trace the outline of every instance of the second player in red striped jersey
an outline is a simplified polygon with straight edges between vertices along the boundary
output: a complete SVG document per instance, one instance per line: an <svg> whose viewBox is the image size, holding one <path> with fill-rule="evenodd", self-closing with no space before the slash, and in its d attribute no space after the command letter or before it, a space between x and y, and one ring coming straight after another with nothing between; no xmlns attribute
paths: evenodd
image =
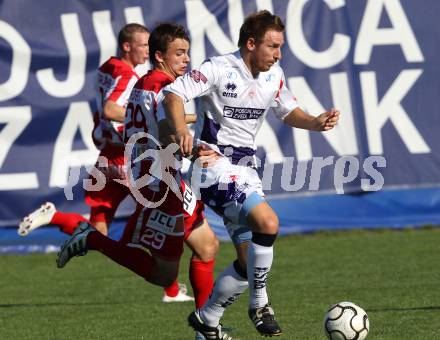
<svg viewBox="0 0 440 340"><path fill-rule="evenodd" d="M106 235L118 206L130 193L127 187L114 181L116 179L123 179L124 168L125 164L124 157L124 146L122 138L123 125L126 107L131 90L139 78L135 71L135 67L146 62L148 58L148 44L149 32L145 27L139 24L133 23L125 26L119 31L118 40L119 56L112 57L99 67L97 74L95 87L97 108L94 118L95 125L92 135L95 145L101 151L95 169L105 175L105 183L102 190L96 191L86 189L85 202L91 207L90 220L97 230ZM95 180L103 175L91 173L91 179Z"/></svg>
<svg viewBox="0 0 440 340"><path fill-rule="evenodd" d="M165 23L157 26L152 32L149 39L150 53L150 58L153 68L136 83L131 94L126 113L124 137L125 143L136 133L148 133L151 138L137 141L141 151L149 149L156 149L166 145L171 140L163 121L159 122L157 115L157 98L162 88L167 85L186 72L189 62L189 39L183 27L173 24ZM185 231L184 236L186 244L192 249L193 253L190 264L190 278L196 301L196 307L200 308L209 296L213 283L213 274L214 258L218 248L218 241L203 215L204 204L195 198L189 186L183 180L175 179L180 182L180 188L183 198L180 207L174 207L176 212L181 210L183 204L184 223ZM149 161L142 163L131 162L131 170L141 177L149 172ZM170 215L175 200L167 198L158 209L167 211ZM187 124L194 121L194 115L186 115ZM164 193L159 188L155 196L160 196ZM161 146L156 143L160 140L165 143ZM146 196L151 197L152 195L148 193L149 189L146 189ZM133 225L132 230L134 235L135 230ZM140 166L139 170L134 169Z"/></svg>

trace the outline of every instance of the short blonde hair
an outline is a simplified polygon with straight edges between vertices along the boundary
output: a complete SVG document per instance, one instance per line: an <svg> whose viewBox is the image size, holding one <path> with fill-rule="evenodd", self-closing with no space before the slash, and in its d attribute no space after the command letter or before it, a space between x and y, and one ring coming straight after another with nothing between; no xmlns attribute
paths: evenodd
<svg viewBox="0 0 440 340"><path fill-rule="evenodd" d="M133 38L134 33L139 32L143 33L144 32L149 33L148 29L144 26L140 24L136 23L132 23L125 25L120 31L118 37L118 46L121 51L124 49L122 47L125 42L127 42L131 43Z"/></svg>

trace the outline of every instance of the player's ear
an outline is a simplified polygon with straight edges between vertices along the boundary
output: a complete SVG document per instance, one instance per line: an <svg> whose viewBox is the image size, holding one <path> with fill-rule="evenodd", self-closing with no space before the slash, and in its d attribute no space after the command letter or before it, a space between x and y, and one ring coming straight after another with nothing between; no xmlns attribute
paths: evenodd
<svg viewBox="0 0 440 340"><path fill-rule="evenodd" d="M249 51L253 51L256 47L256 42L254 38L249 38L246 43L246 47L247 47Z"/></svg>
<svg viewBox="0 0 440 340"><path fill-rule="evenodd" d="M163 63L164 61L163 55L161 51L156 51L155 54L155 58L158 63Z"/></svg>
<svg viewBox="0 0 440 340"><path fill-rule="evenodd" d="M122 52L127 53L129 53L131 49L130 43L128 42L124 42L122 45Z"/></svg>

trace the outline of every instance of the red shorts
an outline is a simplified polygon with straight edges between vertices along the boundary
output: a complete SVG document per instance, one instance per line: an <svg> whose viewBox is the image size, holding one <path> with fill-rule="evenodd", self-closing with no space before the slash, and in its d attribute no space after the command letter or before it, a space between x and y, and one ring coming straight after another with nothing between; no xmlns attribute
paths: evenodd
<svg viewBox="0 0 440 340"><path fill-rule="evenodd" d="M181 179L181 184L183 195L184 224L185 228L185 240L190 236L191 232L199 226L200 226L204 219L204 205L201 200L197 200L194 194L189 186Z"/></svg>
<svg viewBox="0 0 440 340"><path fill-rule="evenodd" d="M115 212L120 203L131 193L128 187L115 181L115 179L120 180L124 180L124 167L126 163L124 156L124 148L108 147L101 151L101 152L89 178L91 181L92 186L85 189L85 201L91 208L90 222L104 222L111 223Z"/></svg>
<svg viewBox="0 0 440 340"><path fill-rule="evenodd" d="M183 220L183 207L181 201L173 192L169 191L165 200L159 207L153 208L146 208L138 203L135 213L130 218L125 228L120 241L131 246L139 246L147 249L154 255L168 261L175 261L179 260L183 252L184 231ZM161 186L161 193L163 189Z"/></svg>

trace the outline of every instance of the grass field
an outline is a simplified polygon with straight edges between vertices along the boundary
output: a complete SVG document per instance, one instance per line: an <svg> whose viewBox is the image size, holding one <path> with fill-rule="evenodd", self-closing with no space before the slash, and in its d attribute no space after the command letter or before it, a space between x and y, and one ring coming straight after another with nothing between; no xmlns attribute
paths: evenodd
<svg viewBox="0 0 440 340"><path fill-rule="evenodd" d="M419 230L394 231L390 230L325 233L279 238L276 245L275 261L269 283L271 299L284 333L283 339L324 339L322 324L324 314L328 306L339 301L350 300L362 306L368 313L371 327L368 339L440 339L440 229L426 228ZM192 303L166 304L160 302L162 290L145 283L141 279L97 253L91 253L83 258L75 258L62 270L55 267L55 254L15 255L0 256L0 339L146 339L168 340L194 339L193 334L186 323L186 316L193 308ZM247 295L243 297L227 310L223 322L229 328L234 339L260 339L247 317ZM234 258L231 244L223 243L217 262L217 270L224 268ZM189 251L185 251L182 262L180 279L188 284L187 267Z"/></svg>

